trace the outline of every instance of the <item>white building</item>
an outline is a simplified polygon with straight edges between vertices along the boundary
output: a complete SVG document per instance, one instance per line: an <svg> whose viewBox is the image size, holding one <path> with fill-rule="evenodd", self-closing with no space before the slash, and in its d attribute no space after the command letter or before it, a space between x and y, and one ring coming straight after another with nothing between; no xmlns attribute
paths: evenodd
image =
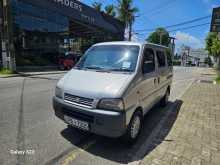
<svg viewBox="0 0 220 165"><path fill-rule="evenodd" d="M208 51L207 51L204 49L190 49L188 61L189 61L193 62L191 63L197 66L205 66L205 60L208 56Z"/></svg>

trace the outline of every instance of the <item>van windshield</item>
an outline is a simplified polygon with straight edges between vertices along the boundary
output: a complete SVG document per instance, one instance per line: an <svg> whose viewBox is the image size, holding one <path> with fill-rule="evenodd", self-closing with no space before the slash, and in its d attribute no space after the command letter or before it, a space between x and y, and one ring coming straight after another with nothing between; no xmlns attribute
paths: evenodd
<svg viewBox="0 0 220 165"><path fill-rule="evenodd" d="M108 71L128 72L132 72L135 70L137 62L139 51L139 46L127 45L101 45L99 46L95 46L88 50L85 55L84 55L76 66L77 69L90 69Z"/></svg>

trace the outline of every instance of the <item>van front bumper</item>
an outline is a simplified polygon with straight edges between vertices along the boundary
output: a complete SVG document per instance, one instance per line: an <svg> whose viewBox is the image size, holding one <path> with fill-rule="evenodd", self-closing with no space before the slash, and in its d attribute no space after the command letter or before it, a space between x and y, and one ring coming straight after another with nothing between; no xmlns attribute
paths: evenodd
<svg viewBox="0 0 220 165"><path fill-rule="evenodd" d="M126 131L126 116L125 112L119 112L111 111L96 109L91 109L73 105L65 102L63 100L56 97L53 97L53 106L55 113L55 115L59 118L64 121L64 115L66 115L82 121L88 122L89 124L90 129L89 131L96 134L105 136L110 137L119 137L123 135Z"/></svg>

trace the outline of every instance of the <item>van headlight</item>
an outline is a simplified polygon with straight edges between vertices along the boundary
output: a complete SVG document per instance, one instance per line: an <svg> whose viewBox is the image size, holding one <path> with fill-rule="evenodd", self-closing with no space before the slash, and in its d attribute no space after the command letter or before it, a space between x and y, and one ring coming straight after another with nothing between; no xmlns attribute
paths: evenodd
<svg viewBox="0 0 220 165"><path fill-rule="evenodd" d="M56 87L55 92L55 96L62 99L63 97L62 89L58 87Z"/></svg>
<svg viewBox="0 0 220 165"><path fill-rule="evenodd" d="M122 99L102 99L99 101L98 108L98 109L111 110L121 111L124 110L124 103Z"/></svg>

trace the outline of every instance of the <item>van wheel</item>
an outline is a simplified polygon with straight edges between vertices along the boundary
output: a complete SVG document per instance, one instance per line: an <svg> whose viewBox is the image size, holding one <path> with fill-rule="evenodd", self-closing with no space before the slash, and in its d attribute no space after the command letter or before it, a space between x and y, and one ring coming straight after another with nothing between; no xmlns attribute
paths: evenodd
<svg viewBox="0 0 220 165"><path fill-rule="evenodd" d="M160 103L160 104L162 107L166 107L166 106L168 103L169 98L170 94L170 92L168 89L165 94Z"/></svg>
<svg viewBox="0 0 220 165"><path fill-rule="evenodd" d="M123 138L127 143L132 144L135 142L140 134L143 124L143 117L141 112L140 111L136 111L133 115L131 120L128 126L126 133Z"/></svg>

